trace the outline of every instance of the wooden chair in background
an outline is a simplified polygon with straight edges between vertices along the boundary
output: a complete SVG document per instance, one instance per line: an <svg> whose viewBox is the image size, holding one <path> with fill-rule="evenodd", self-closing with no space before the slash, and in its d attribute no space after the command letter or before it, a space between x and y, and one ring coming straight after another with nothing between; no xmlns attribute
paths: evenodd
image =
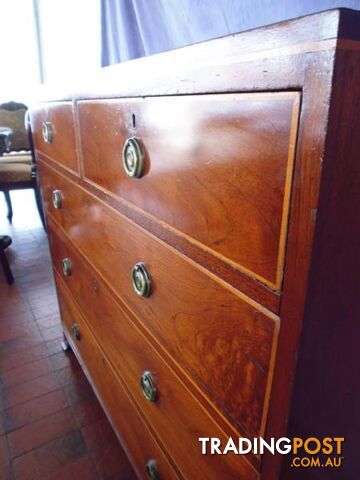
<svg viewBox="0 0 360 480"><path fill-rule="evenodd" d="M35 157L30 124L28 118L26 105L14 102L9 102L0 105L0 126L11 129L10 148L5 152L0 152L0 191L4 192L6 202L8 211L7 216L11 224L13 213L10 191L18 189L33 189L34 191L37 208L43 225L45 229L44 217L37 180L37 173Z"/></svg>

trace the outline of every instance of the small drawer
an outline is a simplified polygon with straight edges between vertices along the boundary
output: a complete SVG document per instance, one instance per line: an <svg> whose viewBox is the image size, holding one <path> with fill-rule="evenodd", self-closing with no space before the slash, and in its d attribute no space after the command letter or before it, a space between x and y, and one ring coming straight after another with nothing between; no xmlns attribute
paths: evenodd
<svg viewBox="0 0 360 480"><path fill-rule="evenodd" d="M262 434L267 410L267 393L271 383L278 330L278 319L275 315L256 305L241 294L227 287L215 277L209 275L190 261L150 235L72 182L40 162L43 195L52 215L74 243L133 313L183 367L222 413L241 431L256 436ZM143 264L150 279L150 293L141 297L135 290L133 280L134 266ZM60 210L54 209L48 200L55 185L63 192L64 208ZM60 246L52 249L56 263L60 268L63 258L72 256ZM77 282L75 275L67 278L69 282ZM58 257L60 250L62 257Z"/></svg>
<svg viewBox="0 0 360 480"><path fill-rule="evenodd" d="M37 151L41 152L57 163L77 173L79 172L77 152L75 136L74 110L71 102L63 102L40 106L31 110L31 122L34 139L34 144Z"/></svg>
<svg viewBox="0 0 360 480"><path fill-rule="evenodd" d="M153 346L149 343L124 312L113 301L111 295L98 278L86 273L88 280L85 284L81 275L78 286L83 292L75 291L73 282L68 284L77 300L87 307L84 314L89 325L107 357L117 370L138 407L156 433L160 441L165 447L183 477L189 479L243 478L247 480L258 479L258 474L244 456L228 455L201 455L199 437L217 437L226 443L226 436L212 418L197 401L193 393L185 387L182 381L167 365ZM60 276L56 275L57 283L60 287L63 283ZM76 317L76 322L82 331L81 319ZM74 319L72 317L68 329L73 325ZM79 271L86 272L79 263ZM84 359L85 365L92 359ZM105 370L102 374L106 382ZM81 349L82 336L79 344Z"/></svg>
<svg viewBox="0 0 360 480"><path fill-rule="evenodd" d="M81 136L84 177L120 197L198 242L210 252L280 291L283 270L295 142L297 134L300 96L298 92L263 93L211 95L116 100L82 101L77 102Z"/></svg>
<svg viewBox="0 0 360 480"><path fill-rule="evenodd" d="M136 471L139 478L146 480L156 479L163 480L174 480L179 478L163 452L159 447L122 386L119 382L113 370L108 364L74 302L57 277L58 295L64 329L71 345L88 376L120 439ZM153 477L149 473L149 469L153 471ZM154 476L156 471L158 476Z"/></svg>

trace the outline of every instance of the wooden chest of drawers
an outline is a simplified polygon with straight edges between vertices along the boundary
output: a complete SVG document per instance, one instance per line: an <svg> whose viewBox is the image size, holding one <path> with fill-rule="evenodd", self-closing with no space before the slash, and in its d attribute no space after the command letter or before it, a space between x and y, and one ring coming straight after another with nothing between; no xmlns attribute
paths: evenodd
<svg viewBox="0 0 360 480"><path fill-rule="evenodd" d="M360 198L360 136L355 133L360 126L360 14L345 10L335 10L108 68L90 84L71 92L50 92L31 112L41 186L56 281L65 334L94 387L140 479L265 479L306 478L304 470L291 468L291 458L273 454L222 455L202 454L199 438L217 437L224 446L229 438L342 436L347 440L347 451L351 455L357 424L349 420L360 398L349 374L357 359L356 335L359 321L360 222L355 207ZM358 467L350 457L342 471L351 479ZM326 478L336 478L336 469L326 471Z"/></svg>

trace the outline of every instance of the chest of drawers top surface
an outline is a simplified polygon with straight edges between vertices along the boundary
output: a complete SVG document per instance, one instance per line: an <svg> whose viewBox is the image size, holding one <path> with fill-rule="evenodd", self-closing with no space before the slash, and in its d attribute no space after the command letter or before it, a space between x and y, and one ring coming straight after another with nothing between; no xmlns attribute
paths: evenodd
<svg viewBox="0 0 360 480"><path fill-rule="evenodd" d="M198 437L278 437L301 429L309 410L298 401L298 392L305 388L313 401L313 408L320 408L319 391L332 391L333 383L321 374L323 363L311 342L326 330L328 357L347 343L340 336L332 343L340 316L352 332L358 310L354 290L346 287L360 265L355 239L359 239L360 226L348 215L352 205L359 200L360 174L356 160L360 140L348 134L359 123L360 73L360 14L347 10L335 10L107 68L94 81L69 93L46 93L47 99L31 110L43 202L48 218L49 237L65 331L86 369L140 477L145 475L138 462L145 462L149 479L155 464L146 462L146 455L158 455L159 468L170 478L279 478L281 461L277 456L251 454L237 458L202 457ZM104 375L119 383L120 402L146 437L144 451L139 451L113 411L115 399L99 378L99 364L104 361ZM70 326L72 322L83 325L85 335L83 345ZM321 433L322 420L312 420L309 434ZM178 447L171 433L174 429L185 446ZM313 381L305 374L311 368L320 375ZM323 251L333 259L334 271L330 268ZM348 305L330 293L335 289ZM332 413L325 410L323 418L332 419ZM96 359L89 360L92 348ZM282 471L286 479L287 462Z"/></svg>

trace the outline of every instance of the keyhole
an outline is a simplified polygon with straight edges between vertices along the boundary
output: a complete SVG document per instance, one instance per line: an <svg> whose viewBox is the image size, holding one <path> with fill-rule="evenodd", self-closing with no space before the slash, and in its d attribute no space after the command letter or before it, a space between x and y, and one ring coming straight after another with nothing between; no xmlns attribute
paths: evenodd
<svg viewBox="0 0 360 480"><path fill-rule="evenodd" d="M135 114L132 114L132 127L135 128L136 126L136 119Z"/></svg>

